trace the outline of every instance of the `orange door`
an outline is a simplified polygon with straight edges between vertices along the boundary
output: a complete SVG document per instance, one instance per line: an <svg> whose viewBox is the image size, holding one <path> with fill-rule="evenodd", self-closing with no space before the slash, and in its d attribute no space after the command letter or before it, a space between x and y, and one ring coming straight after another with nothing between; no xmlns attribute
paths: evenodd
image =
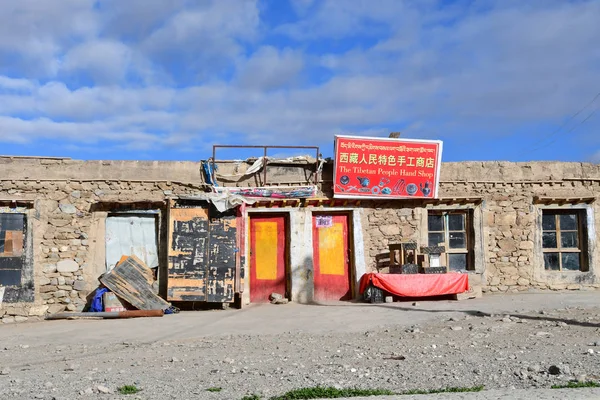
<svg viewBox="0 0 600 400"><path fill-rule="evenodd" d="M271 293L278 293L286 297L286 277L285 273L286 255L286 225L284 216L258 216L250 218L250 301L254 303L269 302L269 297Z"/></svg>
<svg viewBox="0 0 600 400"><path fill-rule="evenodd" d="M348 239L348 215L341 215L314 214L313 219L313 247L314 269L314 301L335 301L352 299L349 268Z"/></svg>

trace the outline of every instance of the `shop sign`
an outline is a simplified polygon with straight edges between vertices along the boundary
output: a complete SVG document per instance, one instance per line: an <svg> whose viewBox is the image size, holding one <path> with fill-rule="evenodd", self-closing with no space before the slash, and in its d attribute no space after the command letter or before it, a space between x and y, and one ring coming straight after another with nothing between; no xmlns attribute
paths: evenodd
<svg viewBox="0 0 600 400"><path fill-rule="evenodd" d="M316 227L319 228L325 228L332 227L333 225L333 217L331 216L316 216Z"/></svg>
<svg viewBox="0 0 600 400"><path fill-rule="evenodd" d="M438 194L440 169L443 143L437 140L424 140L346 136L335 136L334 197L341 198L371 198L375 199L394 198L437 198Z"/></svg>

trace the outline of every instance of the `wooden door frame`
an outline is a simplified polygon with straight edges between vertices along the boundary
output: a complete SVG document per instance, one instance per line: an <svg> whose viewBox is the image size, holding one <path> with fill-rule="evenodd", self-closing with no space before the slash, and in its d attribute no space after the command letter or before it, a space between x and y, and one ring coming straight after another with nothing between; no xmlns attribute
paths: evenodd
<svg viewBox="0 0 600 400"><path fill-rule="evenodd" d="M354 210L328 210L311 210L311 218L310 222L311 226L311 235L314 222L314 216L323 215L332 215L337 216L342 215L347 217L347 240L348 262L348 277L350 286L349 288L351 295L351 301L355 299L355 291L356 273L355 260L354 237L354 226L353 222ZM314 235L311 239L314 248ZM314 262L314 254L313 256L313 264ZM314 273L313 275L313 283L314 281Z"/></svg>
<svg viewBox="0 0 600 400"><path fill-rule="evenodd" d="M291 255L290 250L291 246L290 223L290 211L284 211L262 210L258 209L256 210L247 210L247 238L246 253L247 267L245 271L245 282L247 282L248 295L247 299L250 303L250 294L252 290L251 283L251 255L250 253L252 249L252 230L251 219L257 217L284 217L284 234L285 240L284 257L285 293L284 297L291 301L292 299L292 285L291 262Z"/></svg>

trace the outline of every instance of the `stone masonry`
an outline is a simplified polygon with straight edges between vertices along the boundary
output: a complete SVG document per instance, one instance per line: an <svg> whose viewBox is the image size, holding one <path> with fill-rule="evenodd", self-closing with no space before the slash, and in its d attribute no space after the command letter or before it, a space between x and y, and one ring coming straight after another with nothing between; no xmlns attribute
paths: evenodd
<svg viewBox="0 0 600 400"><path fill-rule="evenodd" d="M475 236L475 269L469 272L486 292L510 292L534 289L587 289L600 287L600 250L596 243L600 233L596 220L600 222L600 166L595 164L557 163L460 162L443 164L440 188L440 201L427 203L403 200L387 201L365 201L351 207L360 209L366 269L375 270L376 256L386 252L388 244L409 239L423 244L427 236L427 213L429 209L462 207L473 211ZM81 161L67 159L13 158L0 157L0 201L4 207L12 201L28 204L27 216L32 231L29 236L31 240L34 301L18 303L4 302L0 308L0 317L4 323L20 322L65 310L81 310L103 269L104 236L98 227L107 210L123 203L134 208L140 204L150 204L159 209L170 195L191 194L207 191L199 162ZM579 207L587 215L589 264L589 271L544 271L540 235L541 211L544 207L553 208ZM331 183L327 177L332 166L329 162L324 167L322 188L326 196ZM235 185L249 185L238 181Z"/></svg>
<svg viewBox="0 0 600 400"><path fill-rule="evenodd" d="M542 207L553 209L583 207L587 210L592 222L600 220L600 207L597 202L600 195L600 166L592 164L568 163L553 163L464 162L443 164L440 191L445 209L457 208L463 199L475 203L470 206L478 219L474 229L480 233L481 256L476 258L475 271L469 272L481 280L483 290L491 292L513 292L533 289L571 290L600 288L600 252L596 243L600 233L597 224L588 225L590 263L588 272L573 271L561 272L544 270L541 248L539 213ZM414 240L422 244L427 240L425 235L427 210L433 207L418 203L397 201L380 204L372 202L363 204L365 215L363 224L367 265L374 269L376 265L375 255L386 253L388 244L405 240ZM544 205L540 204L536 199L544 199Z"/></svg>
<svg viewBox="0 0 600 400"><path fill-rule="evenodd" d="M31 209L26 216L32 220L33 234L29 236L33 241L34 287L34 303L3 303L0 309L0 316L4 323L21 322L42 317L46 314L64 311L81 311L86 302L86 296L99 285L97 279L105 266L94 265L94 252L103 251L104 237L98 237L94 225L95 206L101 203L110 204L154 203L159 205L171 194L192 194L204 191L199 171L199 164L194 163L197 170L192 182L181 182L181 163L166 163L158 164L127 162L87 162L49 159L2 159L0 170L15 168L15 175L26 175L19 178L2 173L0 180L0 199L7 200L31 201ZM66 179L62 177L65 171L71 171L75 179ZM93 180L77 179L78 175L94 176ZM147 177L159 179L155 181L145 181ZM112 173L115 164L119 164L118 170ZM121 179L110 179L117 174ZM97 178L98 175L104 175L105 179ZM162 172L159 167L167 167Z"/></svg>

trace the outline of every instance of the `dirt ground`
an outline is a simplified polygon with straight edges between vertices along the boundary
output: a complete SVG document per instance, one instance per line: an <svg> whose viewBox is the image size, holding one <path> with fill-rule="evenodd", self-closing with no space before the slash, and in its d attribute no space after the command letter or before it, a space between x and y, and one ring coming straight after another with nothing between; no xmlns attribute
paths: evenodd
<svg viewBox="0 0 600 400"><path fill-rule="evenodd" d="M31 399L125 398L154 399L241 399L244 395L257 394L267 398L295 388L317 386L384 388L399 392L411 389L433 389L482 385L488 390L500 390L508 394L517 389L545 388L573 380L600 380L600 292L572 292L538 294L496 295L468 301L404 302L388 304L339 303L324 305L256 305L238 310L189 312L158 318L119 320L82 320L52 321L0 326L0 398ZM142 390L136 395L121 395L116 390L123 385L134 385Z"/></svg>

